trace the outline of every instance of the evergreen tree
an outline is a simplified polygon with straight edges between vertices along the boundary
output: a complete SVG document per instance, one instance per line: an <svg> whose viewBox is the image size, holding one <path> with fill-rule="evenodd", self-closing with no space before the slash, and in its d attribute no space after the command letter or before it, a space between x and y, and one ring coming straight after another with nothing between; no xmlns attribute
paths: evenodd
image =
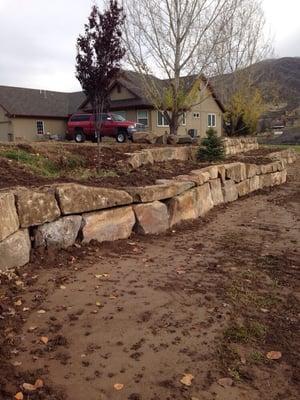
<svg viewBox="0 0 300 400"><path fill-rule="evenodd" d="M200 161L214 161L221 160L223 159L225 154L224 149L224 148L221 137L218 137L216 132L213 128L209 128L206 132L207 133L207 137L203 139L199 148L197 155L197 159Z"/></svg>

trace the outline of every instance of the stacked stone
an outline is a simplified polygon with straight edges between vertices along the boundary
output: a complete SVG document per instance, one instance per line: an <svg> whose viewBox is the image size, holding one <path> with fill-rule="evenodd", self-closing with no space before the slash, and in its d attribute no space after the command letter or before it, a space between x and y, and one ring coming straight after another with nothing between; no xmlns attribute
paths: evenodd
<svg viewBox="0 0 300 400"><path fill-rule="evenodd" d="M224 146L225 150L225 155L228 156L234 155L252 150L258 149L259 145L256 138L252 137L246 137L244 138L224 138L223 141Z"/></svg>
<svg viewBox="0 0 300 400"><path fill-rule="evenodd" d="M239 162L215 165L192 171L186 175L181 175L169 180L158 180L155 185L140 187L132 187L120 190L92 187L72 183L55 185L36 189L19 188L0 192L0 269L21 266L29 262L32 247L44 247L55 246L59 248L66 248L73 245L77 240L86 243L95 240L102 242L128 238L133 231L143 234L155 234L165 231L181 221L195 219L203 216L215 206L233 201L256 190L266 188L284 183L287 177L286 164L294 160L292 153L284 154L284 160L273 161L266 165L247 164Z"/></svg>

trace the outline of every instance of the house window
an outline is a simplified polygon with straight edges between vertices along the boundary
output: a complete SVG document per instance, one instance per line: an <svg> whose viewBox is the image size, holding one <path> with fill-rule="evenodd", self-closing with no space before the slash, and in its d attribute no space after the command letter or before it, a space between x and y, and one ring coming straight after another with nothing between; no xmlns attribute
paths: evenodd
<svg viewBox="0 0 300 400"><path fill-rule="evenodd" d="M37 134L42 135L44 134L44 121L36 121Z"/></svg>
<svg viewBox="0 0 300 400"><path fill-rule="evenodd" d="M216 127L216 114L208 114L208 127Z"/></svg>
<svg viewBox="0 0 300 400"><path fill-rule="evenodd" d="M166 118L163 114L162 112L158 111L157 112L157 126L160 127L165 127L169 126L168 122Z"/></svg>
<svg viewBox="0 0 300 400"><path fill-rule="evenodd" d="M184 112L181 117L182 118L182 122L181 122L184 127L186 124L186 112Z"/></svg>
<svg viewBox="0 0 300 400"><path fill-rule="evenodd" d="M193 118L198 119L200 118L200 113L198 112L194 112L193 114Z"/></svg>
<svg viewBox="0 0 300 400"><path fill-rule="evenodd" d="M138 110L137 113L137 122L141 124L143 124L143 125L148 127L149 126L148 115L148 111L146 110Z"/></svg>

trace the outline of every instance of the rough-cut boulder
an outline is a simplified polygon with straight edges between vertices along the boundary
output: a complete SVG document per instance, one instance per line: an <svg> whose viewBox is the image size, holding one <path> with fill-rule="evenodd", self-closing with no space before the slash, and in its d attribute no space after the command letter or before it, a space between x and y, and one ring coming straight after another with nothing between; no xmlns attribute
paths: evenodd
<svg viewBox="0 0 300 400"><path fill-rule="evenodd" d="M135 215L131 206L117 208L91 213L83 214L83 227L82 231L83 237L83 242L89 242L92 240L97 240L98 242L111 241L128 238L131 234L135 221Z"/></svg>
<svg viewBox="0 0 300 400"><path fill-rule="evenodd" d="M259 176L260 180L260 187L263 188L271 187L272 185L272 177L270 173L268 174L261 175Z"/></svg>
<svg viewBox="0 0 300 400"><path fill-rule="evenodd" d="M183 135L185 136L179 136L178 139L177 143L180 144L191 144L193 141L192 137L188 135Z"/></svg>
<svg viewBox="0 0 300 400"><path fill-rule="evenodd" d="M7 192L0 192L0 241L3 240L18 230L19 226L19 222L18 217L16 210L15 203L15 199L13 193Z"/></svg>
<svg viewBox="0 0 300 400"><path fill-rule="evenodd" d="M206 172L201 169L197 170L192 170L190 173L191 175L195 175L199 177L200 181L202 181L201 185L202 184L208 182L211 177L210 173L206 171Z"/></svg>
<svg viewBox="0 0 300 400"><path fill-rule="evenodd" d="M29 262L30 256L31 244L29 234L27 229L19 230L8 237L0 243L0 268L4 269L9 268L19 267L24 265Z"/></svg>
<svg viewBox="0 0 300 400"><path fill-rule="evenodd" d="M170 227L182 221L187 220L194 219L198 217L197 197L196 193L196 189L191 189L171 199L167 202L170 218Z"/></svg>
<svg viewBox="0 0 300 400"><path fill-rule="evenodd" d="M203 168L200 170L199 171L205 172L209 173L210 177L210 179L217 179L218 177L219 170L218 166L210 166ZM193 174L193 171L192 172Z"/></svg>
<svg viewBox="0 0 300 400"><path fill-rule="evenodd" d="M238 194L236 186L233 180L226 180L223 185L222 188L224 199L224 201L225 203L230 202L237 200L238 196Z"/></svg>
<svg viewBox="0 0 300 400"><path fill-rule="evenodd" d="M235 182L240 182L246 179L247 178L246 173L246 169L245 164L239 162L235 162L235 163L226 164L224 165L226 170L226 178L229 179L233 180Z"/></svg>
<svg viewBox="0 0 300 400"><path fill-rule="evenodd" d="M154 234L166 231L169 227L169 219L168 208L164 203L157 201L151 203L141 204L134 206L134 210L136 218L135 231L142 234Z"/></svg>
<svg viewBox="0 0 300 400"><path fill-rule="evenodd" d="M168 134L170 135L167 135L167 144L174 145L178 143L178 136L172 134Z"/></svg>
<svg viewBox="0 0 300 400"><path fill-rule="evenodd" d="M208 174L206 173L204 174L199 174L181 175L177 176L173 178L174 180L179 181L186 181L195 183L196 186L204 185L203 184L208 181Z"/></svg>
<svg viewBox="0 0 300 400"><path fill-rule="evenodd" d="M260 165L260 169L262 174L267 174L273 172L274 172L274 164L277 164L275 163L268 163L270 164ZM277 172L277 169L276 170Z"/></svg>
<svg viewBox="0 0 300 400"><path fill-rule="evenodd" d="M205 183L204 185L200 186L195 189L196 193L196 199L198 212L198 216L202 216L206 214L209 210L213 208L214 205L211 194L210 187L209 183Z"/></svg>
<svg viewBox="0 0 300 400"><path fill-rule="evenodd" d="M236 184L236 188L238 193L238 196L241 197L246 195L250 193L250 178Z"/></svg>
<svg viewBox="0 0 300 400"><path fill-rule="evenodd" d="M221 180L219 177L218 179L210 180L209 182L211 193L211 195L214 206L216 206L223 203L224 202L224 198L222 190L221 181Z"/></svg>
<svg viewBox="0 0 300 400"><path fill-rule="evenodd" d="M271 178L272 186L274 186L282 184L286 182L287 175L287 171L286 170L282 170L284 171L280 171L269 174L271 175Z"/></svg>
<svg viewBox="0 0 300 400"><path fill-rule="evenodd" d="M55 191L51 188L40 190L29 190L25 189L15 191L16 199L16 203L18 215L19 216L20 226L24 228L32 226L44 224L44 223L53 221L58 218L61 214L55 196Z"/></svg>
<svg viewBox="0 0 300 400"><path fill-rule="evenodd" d="M74 244L81 226L82 217L77 215L60 218L59 220L53 222L47 223L36 228L34 234L34 244L36 248L41 246L45 247L54 246L60 248L66 248Z"/></svg>
<svg viewBox="0 0 300 400"><path fill-rule="evenodd" d="M129 187L125 189L133 198L134 202L143 202L141 203L150 202L171 198L195 186L194 182L176 182L171 181L164 184L153 185L141 187Z"/></svg>
<svg viewBox="0 0 300 400"><path fill-rule="evenodd" d="M259 173L259 169L256 164L245 164L246 172L246 176L247 178L251 178L255 176Z"/></svg>
<svg viewBox="0 0 300 400"><path fill-rule="evenodd" d="M126 192L122 190L83 186L78 184L71 183L69 184L64 184L56 186L56 192L61 210L64 215L73 214L77 214L90 211L99 210L132 203L132 197Z"/></svg>
<svg viewBox="0 0 300 400"><path fill-rule="evenodd" d="M132 135L132 139L134 143L141 143L154 144L158 143L162 144L166 144L166 138L163 138L167 135L164 133L160 133L162 134L157 133L143 132L134 132Z"/></svg>
<svg viewBox="0 0 300 400"><path fill-rule="evenodd" d="M250 192L252 192L260 189L260 178L259 176L255 176L251 178L249 178L249 184Z"/></svg>

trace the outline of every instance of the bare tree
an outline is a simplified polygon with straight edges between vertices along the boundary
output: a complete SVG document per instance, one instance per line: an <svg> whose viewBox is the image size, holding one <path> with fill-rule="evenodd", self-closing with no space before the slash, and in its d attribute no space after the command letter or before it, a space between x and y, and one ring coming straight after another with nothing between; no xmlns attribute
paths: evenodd
<svg viewBox="0 0 300 400"><path fill-rule="evenodd" d="M95 132L98 144L98 170L100 163L100 148L102 115L104 108L108 108L109 104L109 89L112 82L116 77L120 70L120 62L125 53L121 38L124 19L123 9L119 5L117 0L109 0L107 7L102 13L96 5L94 5L85 28L84 34L79 36L77 40L76 76L92 106L95 117Z"/></svg>
<svg viewBox="0 0 300 400"><path fill-rule="evenodd" d="M213 70L220 56L221 42L228 40L227 35L229 31L226 27L233 17L239 4L239 0L138 0L123 0L123 5L126 15L125 36L128 60L130 64L134 69L142 74L144 92L156 109L162 111L170 126L170 133L176 134L183 112L188 109L199 100L199 90L195 90L194 83L199 81L202 75ZM155 74L166 79L163 91L153 75ZM191 76L188 87L182 77Z"/></svg>

